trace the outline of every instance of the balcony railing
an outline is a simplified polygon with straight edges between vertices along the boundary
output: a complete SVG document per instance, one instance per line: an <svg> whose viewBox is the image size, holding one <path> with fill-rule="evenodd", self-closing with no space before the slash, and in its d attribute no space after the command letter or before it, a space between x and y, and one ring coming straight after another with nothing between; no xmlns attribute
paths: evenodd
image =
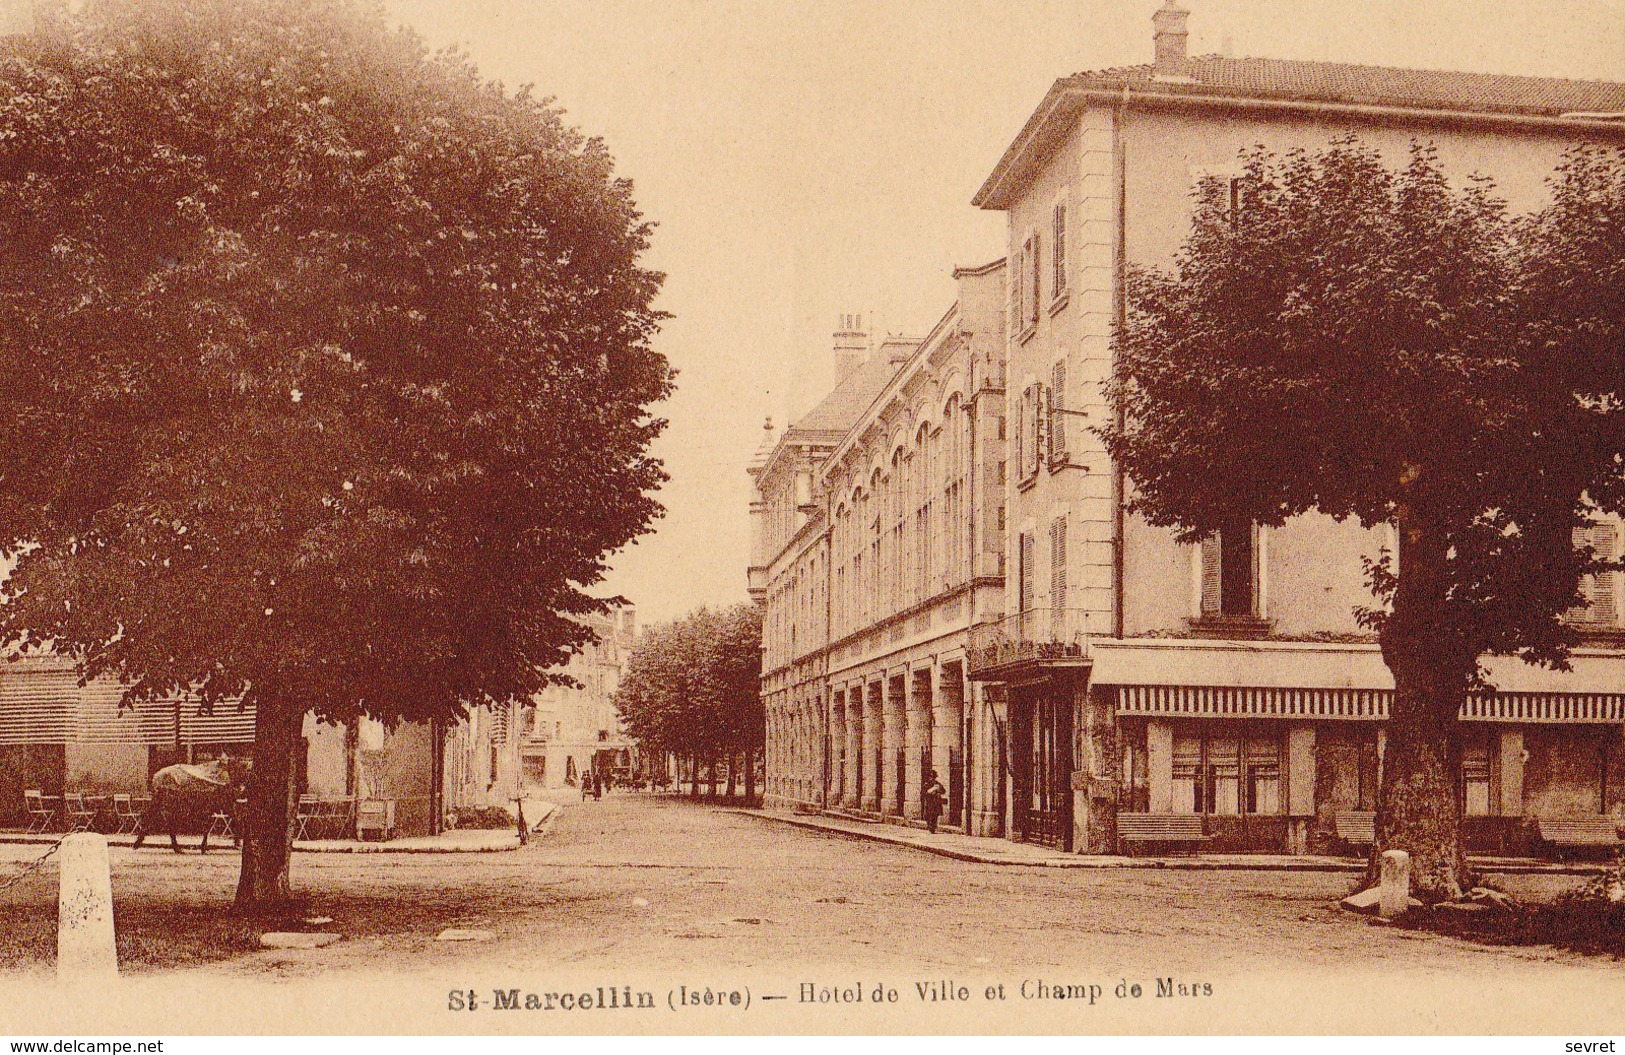
<svg viewBox="0 0 1625 1055"><path fill-rule="evenodd" d="M972 627L969 634L968 665L970 676L982 680L999 680L1001 676L1025 667L1080 666L1089 664L1089 610L1044 608L1030 610L995 622Z"/></svg>

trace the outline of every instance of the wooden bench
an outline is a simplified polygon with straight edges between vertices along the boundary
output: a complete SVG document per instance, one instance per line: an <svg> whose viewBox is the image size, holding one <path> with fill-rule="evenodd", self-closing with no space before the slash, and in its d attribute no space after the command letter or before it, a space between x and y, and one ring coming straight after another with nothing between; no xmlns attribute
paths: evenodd
<svg viewBox="0 0 1625 1055"><path fill-rule="evenodd" d="M1119 841L1125 843L1165 842L1170 843L1198 843L1206 841L1209 837L1204 834L1202 817L1196 814L1133 813L1119 813L1116 819Z"/></svg>
<svg viewBox="0 0 1625 1055"><path fill-rule="evenodd" d="M1334 831L1337 839L1353 847L1369 847L1375 842L1375 811L1337 811L1334 816Z"/></svg>
<svg viewBox="0 0 1625 1055"><path fill-rule="evenodd" d="M1616 847L1622 844L1615 822L1611 817L1604 815L1574 815L1558 817L1538 817L1535 822L1539 839L1553 846L1573 848Z"/></svg>

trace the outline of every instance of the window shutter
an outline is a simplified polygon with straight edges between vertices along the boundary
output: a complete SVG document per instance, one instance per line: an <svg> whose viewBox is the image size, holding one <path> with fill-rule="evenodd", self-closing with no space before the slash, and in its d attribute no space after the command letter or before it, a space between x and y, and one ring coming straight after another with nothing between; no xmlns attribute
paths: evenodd
<svg viewBox="0 0 1625 1055"><path fill-rule="evenodd" d="M1021 331L1024 314L1022 291L1024 271L1023 250L1017 250L1014 255L1013 268L1010 273L1009 290L1009 302L1012 333Z"/></svg>
<svg viewBox="0 0 1625 1055"><path fill-rule="evenodd" d="M1200 610L1203 617L1218 616L1222 612L1221 537L1217 531L1202 539L1200 552L1201 566L1201 587Z"/></svg>
<svg viewBox="0 0 1625 1055"><path fill-rule="evenodd" d="M1068 455L1065 422L1068 405L1066 382L1066 361L1063 359L1054 364L1052 372L1052 387L1050 393L1049 424L1049 460L1052 467L1064 462Z"/></svg>
<svg viewBox="0 0 1625 1055"><path fill-rule="evenodd" d="M1053 295L1058 296L1069 286L1066 280L1066 204L1058 204L1054 207L1052 236L1053 240L1052 253L1053 270L1052 279Z"/></svg>
<svg viewBox="0 0 1625 1055"><path fill-rule="evenodd" d="M1027 413L1027 397L1025 391L1021 400L1017 403L1016 410L1015 435L1017 473L1019 478L1025 475L1025 467L1027 458L1025 425Z"/></svg>
<svg viewBox="0 0 1625 1055"><path fill-rule="evenodd" d="M1052 608L1058 612L1066 607L1067 579L1067 522L1064 516L1053 521L1051 528L1051 596Z"/></svg>
<svg viewBox="0 0 1625 1055"><path fill-rule="evenodd" d="M1019 539L1020 551L1019 556L1021 565L1020 572L1020 596L1018 600L1020 612L1024 613L1031 608L1034 594L1034 580L1035 574L1034 563L1035 549L1033 535L1024 532Z"/></svg>
<svg viewBox="0 0 1625 1055"><path fill-rule="evenodd" d="M1591 594L1590 617L1591 621L1611 626L1618 625L1618 614L1616 596L1616 581L1618 573L1612 569L1594 574ZM1617 553L1617 528L1611 524L1603 524L1591 528L1592 546L1600 560L1615 560Z"/></svg>
<svg viewBox="0 0 1625 1055"><path fill-rule="evenodd" d="M1028 262L1030 277L1031 294L1028 313L1025 321L1028 326L1037 326L1041 296L1041 253L1039 234L1034 233L1029 241Z"/></svg>

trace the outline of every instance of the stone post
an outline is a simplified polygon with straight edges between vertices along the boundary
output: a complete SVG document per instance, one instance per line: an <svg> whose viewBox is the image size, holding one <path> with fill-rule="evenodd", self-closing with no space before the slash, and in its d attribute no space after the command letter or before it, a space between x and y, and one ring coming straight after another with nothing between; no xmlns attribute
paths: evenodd
<svg viewBox="0 0 1625 1055"><path fill-rule="evenodd" d="M1410 895L1410 858L1408 852L1401 850L1387 850L1381 854L1379 913L1384 918L1394 918L1408 911Z"/></svg>
<svg viewBox="0 0 1625 1055"><path fill-rule="evenodd" d="M103 835L92 832L81 832L65 836L59 851L60 870L57 975L59 980L70 982L101 980L117 976L118 969L107 841Z"/></svg>

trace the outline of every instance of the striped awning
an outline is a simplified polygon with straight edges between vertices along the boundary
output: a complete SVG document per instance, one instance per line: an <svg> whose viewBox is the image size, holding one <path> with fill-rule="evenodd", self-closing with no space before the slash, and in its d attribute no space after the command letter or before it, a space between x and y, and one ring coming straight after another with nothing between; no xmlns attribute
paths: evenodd
<svg viewBox="0 0 1625 1055"><path fill-rule="evenodd" d="M222 701L205 715L196 699L177 699L144 703L120 710L119 703L124 690L114 679L98 679L81 687L72 663L51 657L14 662L0 667L0 745L33 744L91 744L180 745L254 742L255 709L240 707L237 701Z"/></svg>
<svg viewBox="0 0 1625 1055"><path fill-rule="evenodd" d="M1117 710L1120 715L1192 718L1284 718L1304 720L1347 720L1386 721L1394 692L1386 689L1356 689L1166 685L1122 685L1117 687ZM1509 692L1471 696L1460 711L1461 720L1518 723L1625 724L1625 694Z"/></svg>

